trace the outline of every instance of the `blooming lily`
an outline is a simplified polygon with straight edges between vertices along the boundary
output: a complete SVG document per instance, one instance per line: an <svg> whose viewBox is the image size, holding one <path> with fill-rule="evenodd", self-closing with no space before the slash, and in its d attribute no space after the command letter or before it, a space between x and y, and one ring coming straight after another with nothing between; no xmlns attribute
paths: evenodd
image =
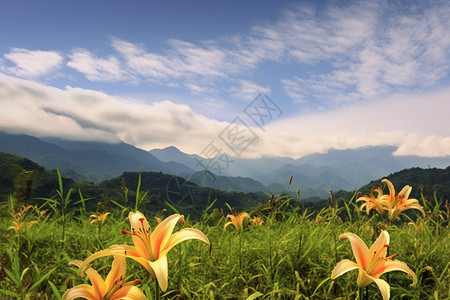
<svg viewBox="0 0 450 300"><path fill-rule="evenodd" d="M362 210L365 208L368 216L369 214L372 209L376 209L377 212L382 216L383 216L385 211L387 210L385 202L388 200L383 196L383 191L381 187L377 187L379 188L372 188L371 193L368 195L363 196L358 198L355 202L364 201L366 202L362 204L360 208ZM376 198L374 194L374 193L376 193Z"/></svg>
<svg viewBox="0 0 450 300"><path fill-rule="evenodd" d="M19 232L23 231L24 229L29 228L34 224L37 222L35 221L31 221L27 222L23 221L22 222L18 221L12 221L13 226L8 227L8 229L13 229L17 235L18 231Z"/></svg>
<svg viewBox="0 0 450 300"><path fill-rule="evenodd" d="M171 215L158 224L152 233L148 222L144 215L139 212L130 212L129 217L131 227L131 231L122 230L122 234L128 234L132 235L134 246L126 245L113 245L107 249L94 253L84 261L80 268L80 275L88 268L92 261L100 257L111 255L121 255L133 259L142 265L150 274L153 278L157 279L160 287L164 291L168 288L168 267L166 255L172 247L184 241L191 239L197 239L209 245L211 245L207 237L200 230L189 228L183 229L173 234L171 234L176 224L184 221L184 216L177 214Z"/></svg>
<svg viewBox="0 0 450 300"><path fill-rule="evenodd" d="M86 272L91 282L92 286L87 284L82 284L74 287L66 291L62 296L62 300L69 300L77 298L83 298L91 300L103 300L126 299L134 300L147 299L140 289L132 285L142 282L138 279L131 282L124 283L126 270L126 258L121 256L115 256L110 273L109 273L104 281L98 272L91 268L87 268ZM69 263L70 266L75 266L80 267L83 261L75 260Z"/></svg>
<svg viewBox="0 0 450 300"><path fill-rule="evenodd" d="M264 222L264 220L260 217L253 217L252 222L253 225L256 226L261 226Z"/></svg>
<svg viewBox="0 0 450 300"><path fill-rule="evenodd" d="M103 225L106 220L107 216L111 213L109 212L105 212L107 213L102 212L104 213L99 213L90 215L90 224L97 222L100 224L98 225Z"/></svg>
<svg viewBox="0 0 450 300"><path fill-rule="evenodd" d="M409 196L412 190L411 186L407 185L395 196L395 189L392 183L387 179L383 179L382 182L386 183L389 189L390 195L384 195L383 197L388 210L389 210L389 220L394 221L397 219L399 214L405 210L410 209L416 209L422 212L423 216L426 216L422 206L419 203L417 199L408 199Z"/></svg>
<svg viewBox="0 0 450 300"><path fill-rule="evenodd" d="M356 262L346 259L339 262L333 270L331 275L331 279L334 279L343 274L354 269L358 269L359 272L357 280L357 286L362 289L374 281L379 288L382 294L383 300L389 299L390 295L390 285L384 280L379 278L382 274L393 271L402 271L409 275L408 276L413 277L413 286L418 282L415 273L403 262L393 259L396 255L386 257L390 238L387 231L382 231L380 235L369 249L359 236L352 233L345 233L340 235L338 239L342 240L349 239Z"/></svg>
<svg viewBox="0 0 450 300"><path fill-rule="evenodd" d="M229 226L227 225L233 224L238 232L241 232L243 229L243 222L245 218L250 218L249 214L245 212L240 212L242 213L235 213L235 215L230 215L232 214L227 215L227 219L228 217L231 221L226 223L224 226L224 230Z"/></svg>

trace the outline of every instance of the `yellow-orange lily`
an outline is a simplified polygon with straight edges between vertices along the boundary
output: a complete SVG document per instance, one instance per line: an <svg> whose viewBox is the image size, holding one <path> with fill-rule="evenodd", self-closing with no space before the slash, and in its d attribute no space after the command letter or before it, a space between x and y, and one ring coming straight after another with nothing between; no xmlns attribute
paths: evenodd
<svg viewBox="0 0 450 300"><path fill-rule="evenodd" d="M256 226L261 226L264 222L264 220L260 217L253 217L252 222L253 225Z"/></svg>
<svg viewBox="0 0 450 300"><path fill-rule="evenodd" d="M355 202L364 201L366 202L362 204L360 208L362 210L365 208L368 216L369 214L372 209L376 209L377 213L378 212L382 217L387 209L386 206L386 201L387 201L386 197L383 197L383 191L381 187L377 187L379 188L372 188L371 193L367 195L360 197ZM373 194L376 193L376 196Z"/></svg>
<svg viewBox="0 0 450 300"><path fill-rule="evenodd" d="M112 213L108 212L102 212L104 213L99 213L90 215L89 220L90 218L90 224L97 222L100 224L98 225L103 225L106 220L107 216Z"/></svg>
<svg viewBox="0 0 450 300"><path fill-rule="evenodd" d="M395 189L392 183L388 179L384 179L381 181L387 184L389 191L389 195L383 195L384 202L389 212L389 220L394 221L397 219L399 214L405 210L410 209L416 209L422 212L423 216L426 216L422 206L419 203L417 199L408 199L409 196L412 190L412 186L406 185L396 196Z"/></svg>
<svg viewBox="0 0 450 300"><path fill-rule="evenodd" d="M147 298L140 289L132 285L142 282L138 279L131 282L124 283L126 271L126 258L121 256L115 256L111 269L105 280L100 276L98 272L91 268L87 268L86 272L91 282L92 286L87 284L82 284L74 287L66 291L62 296L62 300L69 300L79 298L84 298L90 300L105 300L124 299L137 300L141 299L146 300ZM69 263L70 266L74 266L81 267L83 261L75 260Z"/></svg>
<svg viewBox="0 0 450 300"><path fill-rule="evenodd" d="M224 230L229 226L227 225L233 224L238 232L241 232L243 229L243 222L245 218L250 218L249 214L245 212L240 212L242 213L236 213L233 215L230 214L226 216L232 221L226 223L224 226Z"/></svg>
<svg viewBox="0 0 450 300"><path fill-rule="evenodd" d="M128 234L132 235L134 246L126 245L114 245L107 249L97 252L93 254L85 260L80 268L80 275L88 268L92 261L100 257L111 255L120 255L131 258L141 264L150 274L153 278L157 279L160 287L164 292L167 288L168 284L168 268L166 255L172 247L184 241L191 239L196 239L210 245L208 238L200 230L189 228L183 229L172 235L172 231L177 223L184 221L184 216L177 214L171 215L158 224L154 231L152 232L148 222L144 215L139 212L130 212L129 217L131 227L131 231L122 230L122 234Z"/></svg>
<svg viewBox="0 0 450 300"><path fill-rule="evenodd" d="M360 237L352 233L345 233L340 235L339 238L341 241L348 239L351 244L353 253L357 263L347 259L340 261L332 271L331 279L334 279L343 274L354 269L358 269L359 272L357 280L357 285L359 288L363 288L375 281L382 294L383 300L389 299L390 295L390 285L384 280L379 278L382 274L393 271L403 271L409 276L413 278L413 286L418 282L415 273L403 262L393 259L396 255L386 257L390 238L387 231L382 231L380 235L369 249L367 247Z"/></svg>
<svg viewBox="0 0 450 300"><path fill-rule="evenodd" d="M15 222L17 221L12 221L13 226L8 227L8 229L13 229L17 235L18 231L19 232L23 231L24 229L29 228L34 224L37 222L35 221L24 222L26 221L19 222L21 221Z"/></svg>

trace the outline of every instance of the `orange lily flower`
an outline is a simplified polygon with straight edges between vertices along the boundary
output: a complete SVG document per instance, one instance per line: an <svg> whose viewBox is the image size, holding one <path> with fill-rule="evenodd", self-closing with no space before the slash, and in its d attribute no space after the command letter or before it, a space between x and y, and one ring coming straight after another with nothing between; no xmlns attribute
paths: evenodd
<svg viewBox="0 0 450 300"><path fill-rule="evenodd" d="M245 218L250 218L249 214L245 212L240 212L242 213L235 213L235 215L227 215L227 218L230 218L231 222L227 222L224 226L224 231L228 225L233 224L238 232L241 232L243 229L243 222Z"/></svg>
<svg viewBox="0 0 450 300"><path fill-rule="evenodd" d="M356 202L360 201L364 201L366 202L362 204L360 208L362 210L366 207L367 216L373 208L377 211L382 217L387 209L386 208L385 202L388 200L383 196L383 191L381 187L377 187L379 188L372 188L371 193L367 195L360 197L356 200ZM374 194L375 193L377 194L376 198Z"/></svg>
<svg viewBox="0 0 450 300"><path fill-rule="evenodd" d="M20 222L12 221L13 226L8 227L8 229L13 229L17 235L18 232L24 231L23 230L28 227L29 229L33 224L37 223L36 221L32 221L26 222L24 221Z"/></svg>
<svg viewBox="0 0 450 300"><path fill-rule="evenodd" d="M80 268L80 275L88 268L92 261L100 257L111 255L121 255L133 259L142 265L150 274L153 278L157 279L160 287L164 292L168 286L168 267L166 254L176 245L184 241L191 239L196 239L210 245L208 238L200 230L189 228L183 229L173 234L171 234L176 224L184 221L184 216L177 214L171 215L158 224L154 231L152 232L148 222L144 215L139 212L130 212L129 217L131 227L131 231L122 230L122 234L128 234L132 235L134 246L126 245L113 245L107 249L94 253L85 260Z"/></svg>
<svg viewBox="0 0 450 300"><path fill-rule="evenodd" d="M416 209L422 212L423 216L425 216L425 212L417 199L408 199L409 196L412 190L411 186L407 185L395 196L395 189L392 183L387 179L383 179L382 182L386 183L389 189L390 195L384 195L385 203L389 212L389 220L394 221L398 219L398 215L405 210L410 209Z"/></svg>
<svg viewBox="0 0 450 300"><path fill-rule="evenodd" d="M62 300L69 300L77 298L83 298L91 300L105 300L124 299L137 300L141 299L146 300L147 298L140 289L131 284L138 284L142 281L138 279L131 282L124 283L126 271L126 258L121 256L115 256L112 265L110 273L109 273L104 281L98 272L91 268L87 268L86 272L91 282L92 286L87 284L82 284L74 287L66 291L62 296ZM74 266L81 267L83 261L75 260L69 263L70 266Z"/></svg>
<svg viewBox="0 0 450 300"><path fill-rule="evenodd" d="M339 262L332 271L331 278L332 280L343 274L354 269L358 269L359 271L357 282L357 286L362 289L374 281L379 288L382 294L383 300L388 300L390 296L390 285L384 280L379 278L382 274L393 271L402 271L409 275L408 276L413 277L413 286L418 282L415 273L403 262L393 259L396 255L386 257L390 238L387 231L382 231L380 235L369 249L359 236L352 233L345 233L340 235L338 239L342 240L349 239L356 262L346 259Z"/></svg>
<svg viewBox="0 0 450 300"><path fill-rule="evenodd" d="M107 216L112 213L108 212L105 212L107 213L102 212L104 213L97 213L97 215L94 214L89 216L90 221L91 219L90 224L97 222L101 225L103 225L106 220Z"/></svg>
<svg viewBox="0 0 450 300"><path fill-rule="evenodd" d="M254 217L252 220L252 224L255 226L261 226L264 222L264 220L260 217Z"/></svg>

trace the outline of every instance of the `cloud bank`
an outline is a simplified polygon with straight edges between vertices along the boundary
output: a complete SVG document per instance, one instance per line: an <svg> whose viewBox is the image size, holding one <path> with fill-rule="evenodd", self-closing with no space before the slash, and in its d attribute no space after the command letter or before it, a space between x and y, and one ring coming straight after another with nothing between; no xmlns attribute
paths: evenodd
<svg viewBox="0 0 450 300"><path fill-rule="evenodd" d="M12 133L22 133L42 137L58 137L66 139L115 143L123 141L147 150L173 145L188 153L199 154L212 142L230 155L234 155L220 137L230 123L217 121L195 113L186 105L180 105L168 100L149 104L121 98L96 91L69 87L62 89L51 87L38 83L0 74L0 104L2 108L2 116L0 120L0 130ZM329 112L316 113L288 119L275 119L261 128L254 126L251 129L257 137L241 154L242 157L275 156L290 156L295 158L317 152L324 152L331 148L344 149L372 145L394 145L398 147L397 155L441 156L450 154L450 127L440 125L450 110L448 100L449 88L429 94L420 94L412 96L398 96ZM248 126L253 123L243 114L239 116Z"/></svg>

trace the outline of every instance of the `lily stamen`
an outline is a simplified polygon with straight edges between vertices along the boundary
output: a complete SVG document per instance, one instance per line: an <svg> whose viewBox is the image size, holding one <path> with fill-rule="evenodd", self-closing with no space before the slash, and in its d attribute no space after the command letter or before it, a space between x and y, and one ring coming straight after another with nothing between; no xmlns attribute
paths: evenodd
<svg viewBox="0 0 450 300"><path fill-rule="evenodd" d="M399 255L398 253L396 254L394 254L390 256L385 258L385 260L391 260L395 257Z"/></svg>

